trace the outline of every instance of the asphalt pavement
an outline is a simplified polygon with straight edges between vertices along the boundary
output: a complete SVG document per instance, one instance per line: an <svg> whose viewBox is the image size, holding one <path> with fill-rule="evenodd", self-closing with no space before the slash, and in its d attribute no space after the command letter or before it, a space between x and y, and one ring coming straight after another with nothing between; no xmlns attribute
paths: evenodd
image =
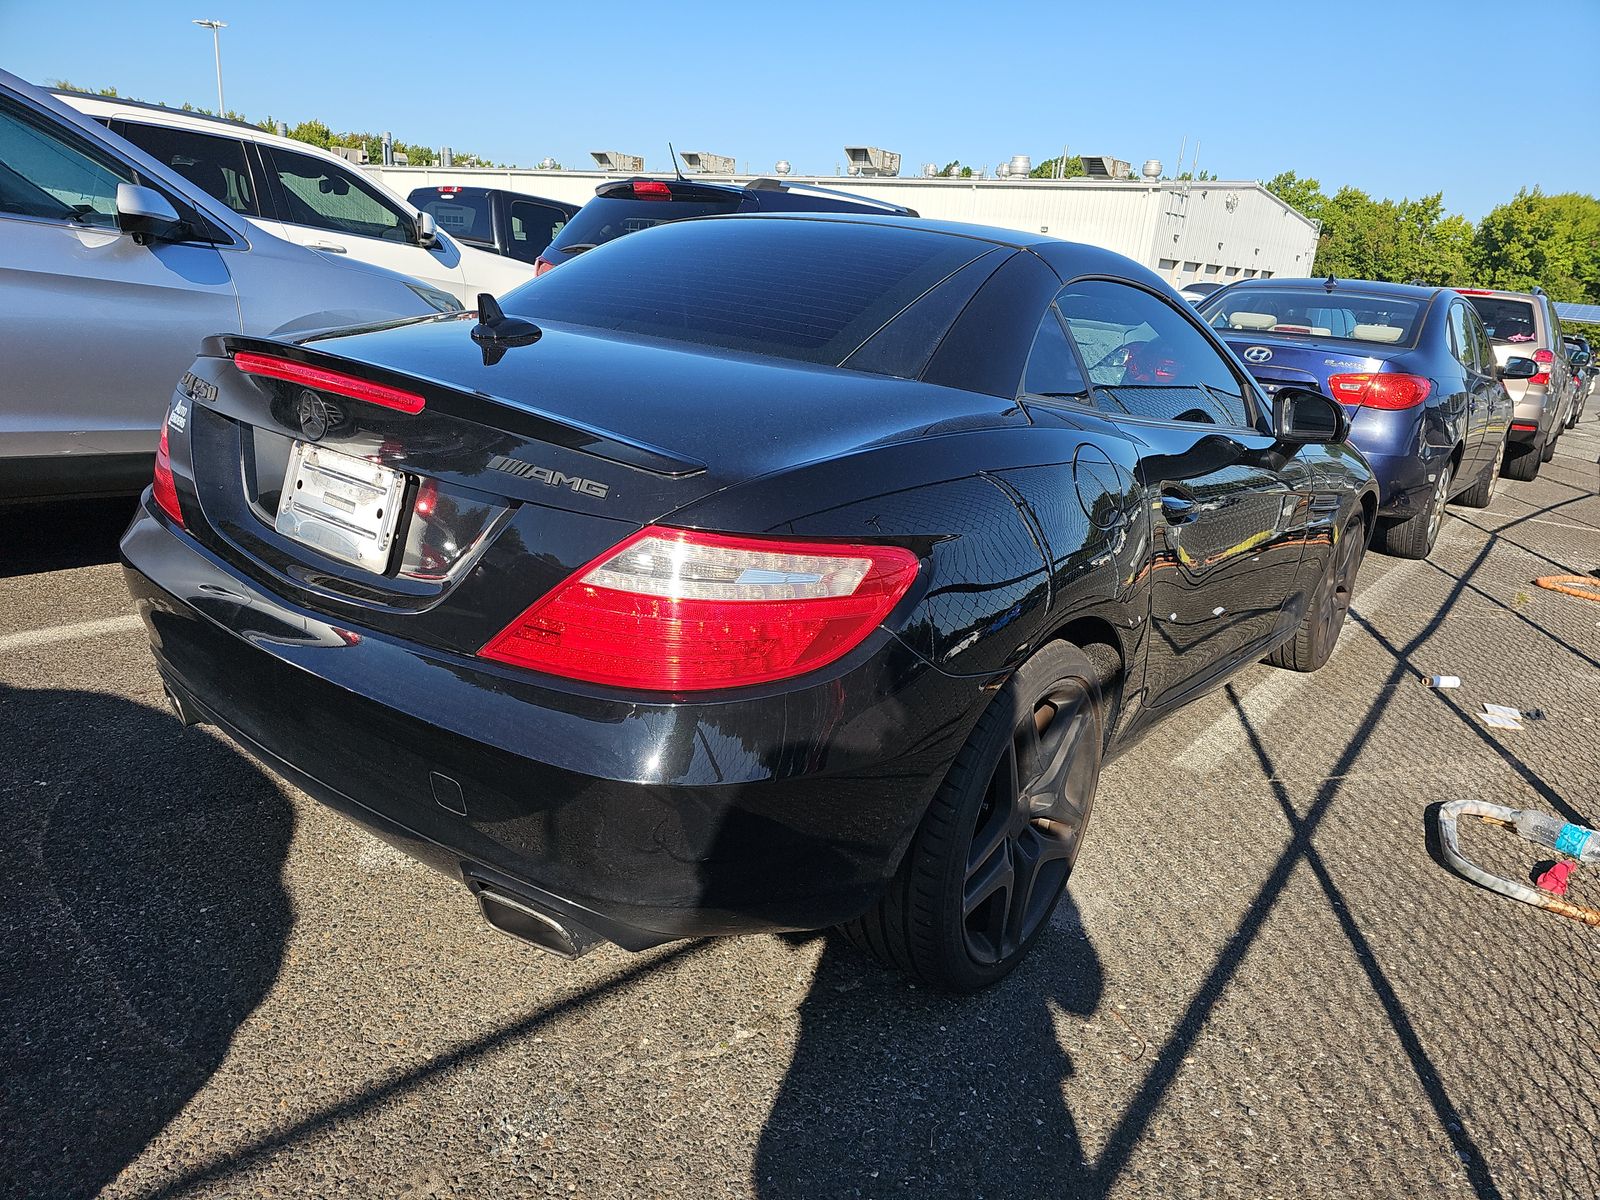
<svg viewBox="0 0 1600 1200"><path fill-rule="evenodd" d="M0 915L0 1195L39 1197L795 1197L1593 1197L1600 1193L1600 933L1476 889L1437 862L1431 821L1439 803L1465 795L1600 822L1600 606L1533 586L1535 577L1600 567L1600 420L1588 419L1533 484L1504 481L1488 510L1453 509L1430 562L1368 557L1339 650L1313 677L1256 666L1160 728L1105 773L1086 848L1054 926L1029 962L997 990L956 1000L907 986L832 936L757 937L669 945L641 955L606 947L569 965L485 928L465 891L369 837L256 766L214 730L181 728L169 715L114 557L126 504L59 506L0 516ZM1502 832L1465 830L1468 855L1524 877L1539 855ZM1475 714L1484 701L1544 711L1521 731L1489 729ZM1579 869L1572 897L1600 906L1600 869ZM1458 674L1459 690L1430 691L1422 675Z"/></svg>

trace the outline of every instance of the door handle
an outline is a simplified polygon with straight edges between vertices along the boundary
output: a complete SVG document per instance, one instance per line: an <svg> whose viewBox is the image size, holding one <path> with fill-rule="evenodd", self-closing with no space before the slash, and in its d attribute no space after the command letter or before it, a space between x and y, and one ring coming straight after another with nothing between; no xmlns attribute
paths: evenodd
<svg viewBox="0 0 1600 1200"><path fill-rule="evenodd" d="M1180 493L1164 491L1160 496L1160 502L1162 513L1168 524L1177 525L1189 523L1197 517L1200 508L1196 500Z"/></svg>
<svg viewBox="0 0 1600 1200"><path fill-rule="evenodd" d="M308 243L308 248L325 252L344 254L348 252L346 247L337 244L322 242Z"/></svg>

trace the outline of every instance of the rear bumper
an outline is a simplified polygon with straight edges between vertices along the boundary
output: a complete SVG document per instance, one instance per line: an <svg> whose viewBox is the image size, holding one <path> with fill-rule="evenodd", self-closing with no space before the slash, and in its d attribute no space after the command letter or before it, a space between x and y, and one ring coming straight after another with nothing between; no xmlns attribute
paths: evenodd
<svg viewBox="0 0 1600 1200"><path fill-rule="evenodd" d="M825 677L785 692L766 690L694 703L638 703L591 691L557 690L533 675L335 625L266 594L143 506L121 542L125 572L164 681L190 714L220 726L247 751L309 794L422 861L471 886L521 898L570 924L634 950L678 937L828 926L863 912L881 891L981 707L980 681L946 676L882 630Z"/></svg>

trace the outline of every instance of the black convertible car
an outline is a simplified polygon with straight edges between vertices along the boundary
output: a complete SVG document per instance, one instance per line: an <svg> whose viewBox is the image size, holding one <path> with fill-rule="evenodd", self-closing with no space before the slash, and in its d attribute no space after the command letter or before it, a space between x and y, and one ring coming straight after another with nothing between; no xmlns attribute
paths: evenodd
<svg viewBox="0 0 1600 1200"><path fill-rule="evenodd" d="M1158 719L1260 658L1300 671L1320 667L1337 640L1378 502L1370 470L1343 442L1348 419L1326 396L1286 386L1267 404L1240 364L1167 285L1118 254L1013 232L892 217L788 215L692 219L612 242L478 311L286 342L231 336L209 341L174 396L152 489L121 544L129 582L175 708L185 722L212 722L289 781L470 887L493 925L569 956L607 939L633 950L688 936L833 926L912 976L958 991L989 984L1016 965L1045 927L1078 852L1102 763Z"/></svg>

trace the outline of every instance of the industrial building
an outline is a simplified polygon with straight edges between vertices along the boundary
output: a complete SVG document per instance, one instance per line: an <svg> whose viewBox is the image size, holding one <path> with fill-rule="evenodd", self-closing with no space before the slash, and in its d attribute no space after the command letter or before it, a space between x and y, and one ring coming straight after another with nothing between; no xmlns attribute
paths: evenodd
<svg viewBox="0 0 1600 1200"><path fill-rule="evenodd" d="M1021 177L969 179L860 174L849 176L787 176L786 182L833 187L907 206L925 217L976 223L1095 244L1120 252L1154 269L1177 286L1197 281L1228 282L1239 278L1307 275L1312 269L1319 227L1254 181L1178 181L1083 178L1056 180ZM620 177L616 172L566 170L393 167L370 165L365 168L403 196L418 187L449 184L505 188L580 204L592 196L597 186ZM757 175L698 173L696 180L744 184Z"/></svg>

